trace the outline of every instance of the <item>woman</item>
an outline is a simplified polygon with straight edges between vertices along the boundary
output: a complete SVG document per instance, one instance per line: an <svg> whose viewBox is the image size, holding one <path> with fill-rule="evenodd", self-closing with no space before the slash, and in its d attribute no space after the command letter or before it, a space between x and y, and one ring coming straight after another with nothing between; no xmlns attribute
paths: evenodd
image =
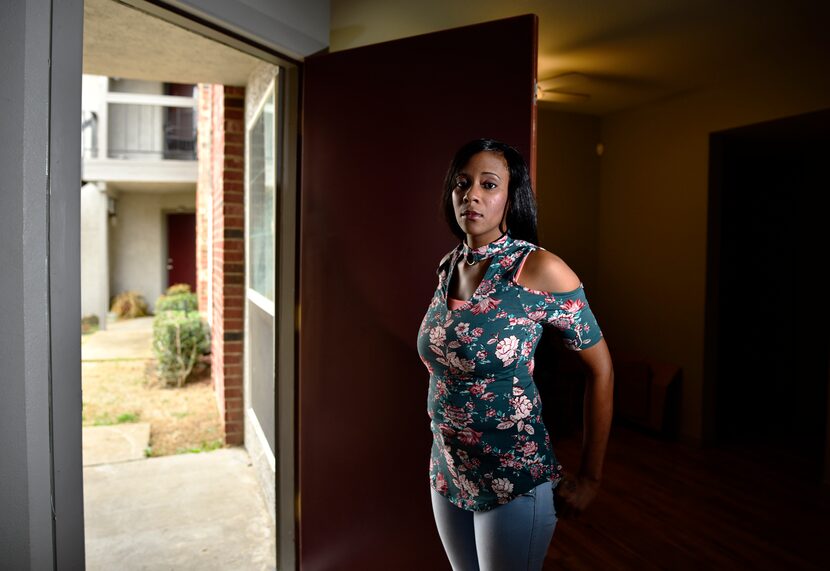
<svg viewBox="0 0 830 571"><path fill-rule="evenodd" d="M437 529L454 570L540 570L558 517L579 515L597 494L612 414L613 373L608 348L588 304L579 278L562 259L536 245L536 208L527 167L518 150L496 140L480 139L469 142L456 153L445 179L443 202L447 223L462 242L442 259L437 270L439 283L419 330L418 351L430 374L428 408L433 436L430 471L432 501ZM578 351L587 371L583 454L580 470L575 477L566 476L555 456L541 414L541 405L532 376L534 352L544 324L559 328L567 348ZM554 487L558 498L554 508Z"/></svg>

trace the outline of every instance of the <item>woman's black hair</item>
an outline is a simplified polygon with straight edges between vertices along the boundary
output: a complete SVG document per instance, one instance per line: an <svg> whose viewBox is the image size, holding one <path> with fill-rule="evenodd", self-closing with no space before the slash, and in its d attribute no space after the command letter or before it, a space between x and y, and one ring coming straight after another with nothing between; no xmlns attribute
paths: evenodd
<svg viewBox="0 0 830 571"><path fill-rule="evenodd" d="M453 234L463 241L467 236L457 223L452 196L457 175L475 154L486 151L498 153L505 159L509 170L508 197L506 218L507 228L514 239L519 239L538 244L537 227L537 210L535 196L533 192L528 168L524 159L517 149L505 143L491 139L482 138L468 142L456 152L445 177L442 198L442 207L445 218Z"/></svg>

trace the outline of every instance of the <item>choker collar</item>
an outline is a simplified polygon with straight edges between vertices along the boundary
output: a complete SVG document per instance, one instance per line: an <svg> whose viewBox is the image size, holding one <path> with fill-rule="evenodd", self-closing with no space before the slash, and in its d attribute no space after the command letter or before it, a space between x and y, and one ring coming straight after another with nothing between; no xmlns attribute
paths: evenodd
<svg viewBox="0 0 830 571"><path fill-rule="evenodd" d="M487 244L474 249L468 246L466 240L461 243L461 253L468 265L474 265L483 260L491 257L506 250L513 240L508 230L497 239Z"/></svg>

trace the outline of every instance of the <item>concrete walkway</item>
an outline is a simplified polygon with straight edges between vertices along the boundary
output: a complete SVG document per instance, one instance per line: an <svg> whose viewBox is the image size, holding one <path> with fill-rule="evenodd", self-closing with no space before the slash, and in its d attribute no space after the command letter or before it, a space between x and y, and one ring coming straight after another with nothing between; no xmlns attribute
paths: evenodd
<svg viewBox="0 0 830 571"><path fill-rule="evenodd" d="M84 468L84 503L87 570L268 570L276 568L275 525L268 512L247 453L243 448L228 448L205 453L170 456Z"/></svg>
<svg viewBox="0 0 830 571"><path fill-rule="evenodd" d="M86 564L87 570L271 570L276 568L276 536L273 516L268 513L264 497L245 448L227 448L204 453L145 458L144 452L149 440L149 424L136 423L83 428L84 452L84 493ZM82 351L83 361L122 359L144 360L151 357L152 317L108 323L108 329L84 337Z"/></svg>
<svg viewBox="0 0 830 571"><path fill-rule="evenodd" d="M146 459L145 451L149 445L150 435L150 423L122 423L111 425L83 427L82 433L83 445L83 467L88 466Z"/></svg>
<svg viewBox="0 0 830 571"><path fill-rule="evenodd" d="M107 319L107 330L100 330L90 335L82 337L82 361L94 361L120 359L152 359L152 323L153 317L142 317L133 319L121 320Z"/></svg>
<svg viewBox="0 0 830 571"><path fill-rule="evenodd" d="M152 358L152 316L118 321L110 316L107 321L107 328L82 337L82 362L94 362L118 360L138 360L145 361ZM87 466L141 459L145 459L145 449L149 446L150 428L149 423L129 423L104 426L83 426L83 466Z"/></svg>

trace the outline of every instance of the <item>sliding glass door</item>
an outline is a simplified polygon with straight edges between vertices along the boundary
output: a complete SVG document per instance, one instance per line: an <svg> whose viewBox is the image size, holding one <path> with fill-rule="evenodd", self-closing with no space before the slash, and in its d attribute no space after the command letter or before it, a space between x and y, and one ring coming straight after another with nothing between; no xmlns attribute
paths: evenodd
<svg viewBox="0 0 830 571"><path fill-rule="evenodd" d="M254 104L246 129L247 166L246 173L246 300L246 338L245 411L246 447L266 460L273 472L276 448L275 387L276 353L275 348L277 282L276 278L277 256L278 154L277 74Z"/></svg>

